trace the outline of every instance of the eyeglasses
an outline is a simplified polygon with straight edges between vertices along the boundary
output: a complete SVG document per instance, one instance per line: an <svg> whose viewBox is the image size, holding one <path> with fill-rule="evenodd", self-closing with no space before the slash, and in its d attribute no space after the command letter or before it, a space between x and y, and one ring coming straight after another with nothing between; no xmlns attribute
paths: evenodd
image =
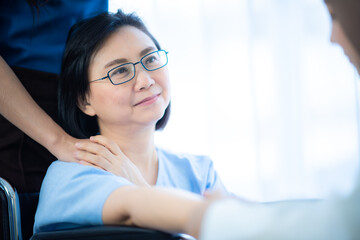
<svg viewBox="0 0 360 240"><path fill-rule="evenodd" d="M167 65L168 61L167 52L164 50L158 50L147 54L141 58L139 62L133 63L128 63L122 64L108 71L107 76L102 78L90 81L91 82L103 80L108 78L113 85L119 85L127 82L131 80L135 77L135 65L141 63L144 69L148 71L154 71L159 69Z"/></svg>

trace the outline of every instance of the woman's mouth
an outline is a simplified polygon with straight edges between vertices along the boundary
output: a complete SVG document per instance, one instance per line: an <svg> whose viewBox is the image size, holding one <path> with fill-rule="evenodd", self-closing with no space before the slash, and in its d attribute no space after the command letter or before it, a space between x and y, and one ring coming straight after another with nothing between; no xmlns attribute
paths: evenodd
<svg viewBox="0 0 360 240"><path fill-rule="evenodd" d="M152 103L156 102L159 97L161 93L157 94L155 94L149 97L145 98L139 102L134 105L134 106L138 106L140 105L144 106L154 104Z"/></svg>

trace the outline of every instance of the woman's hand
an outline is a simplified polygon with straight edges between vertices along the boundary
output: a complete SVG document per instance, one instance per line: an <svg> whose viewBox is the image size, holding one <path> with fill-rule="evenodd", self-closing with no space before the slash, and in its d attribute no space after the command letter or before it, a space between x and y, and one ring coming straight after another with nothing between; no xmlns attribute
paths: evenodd
<svg viewBox="0 0 360 240"><path fill-rule="evenodd" d="M97 135L90 138L89 142L82 141L75 144L78 150L75 153L75 157L79 160L81 164L88 165L100 168L119 176L123 177L127 179L137 185L142 186L149 186L139 170L136 166L121 150L117 144L113 141L101 135Z"/></svg>

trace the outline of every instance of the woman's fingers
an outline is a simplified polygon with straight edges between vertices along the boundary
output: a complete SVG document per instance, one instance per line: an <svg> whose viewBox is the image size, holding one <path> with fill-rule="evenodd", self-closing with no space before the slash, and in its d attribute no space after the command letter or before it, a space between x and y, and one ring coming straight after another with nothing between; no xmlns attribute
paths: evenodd
<svg viewBox="0 0 360 240"><path fill-rule="evenodd" d="M79 160L81 164L86 165L95 166L102 169L106 170L109 168L110 164L110 163L106 158L101 155L92 153L88 151L84 150L77 150L79 151L75 152L75 158ZM85 164L85 162L87 163L89 164Z"/></svg>
<svg viewBox="0 0 360 240"><path fill-rule="evenodd" d="M101 168L107 171L117 175L122 175L121 172L126 171L128 162L131 162L122 152L118 146L115 142L101 135L90 137L90 141L84 142L79 142L75 144L78 150L76 153L76 159L84 161L90 164Z"/></svg>
<svg viewBox="0 0 360 240"><path fill-rule="evenodd" d="M96 168L106 170L102 168L88 162L87 161L79 160L79 163L83 165L95 167Z"/></svg>
<svg viewBox="0 0 360 240"><path fill-rule="evenodd" d="M123 153L118 145L113 141L102 135L98 135L90 138L90 141L77 143L76 146L78 150L76 153L76 157L82 164L91 166L95 166L103 169L116 175L121 176L138 185L144 186L148 186L148 184L142 175L140 171L132 161Z"/></svg>
<svg viewBox="0 0 360 240"><path fill-rule="evenodd" d="M111 164L109 164L113 161L114 155L105 147L97 143L92 142L88 141L90 142L80 142L76 143L76 146L77 150L75 153L75 158L79 160L85 161L91 164L101 168L105 170L109 170Z"/></svg>
<svg viewBox="0 0 360 240"><path fill-rule="evenodd" d="M113 141L106 137L101 135L96 135L98 136L94 136L90 137L90 141L97 143L105 147L112 153L115 155L121 155L122 153L120 149L117 144Z"/></svg>
<svg viewBox="0 0 360 240"><path fill-rule="evenodd" d="M77 149L82 151L86 151L93 154L102 156L108 160L113 156L112 152L106 147L101 144L91 141L87 142L79 142L75 144L75 145Z"/></svg>
<svg viewBox="0 0 360 240"><path fill-rule="evenodd" d="M120 161L118 160L125 161L130 161L126 155L122 152L119 146L115 142L108 138L102 135L96 135L98 136L94 136L90 137L90 140L95 143L97 143L107 148L115 157L109 157L108 155L108 160L111 161L115 160L116 161Z"/></svg>

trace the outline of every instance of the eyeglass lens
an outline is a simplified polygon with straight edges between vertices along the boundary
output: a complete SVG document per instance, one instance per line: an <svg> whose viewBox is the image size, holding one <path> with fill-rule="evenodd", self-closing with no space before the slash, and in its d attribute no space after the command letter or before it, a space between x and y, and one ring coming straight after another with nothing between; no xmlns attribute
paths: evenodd
<svg viewBox="0 0 360 240"><path fill-rule="evenodd" d="M119 66L109 72L109 76L111 80L114 84L118 84L126 82L130 80L134 77L135 73L135 65L132 63L127 63ZM166 65L167 63L167 59L166 52L161 50L149 54L144 56L140 61L140 62L147 71L153 71L158 69Z"/></svg>

